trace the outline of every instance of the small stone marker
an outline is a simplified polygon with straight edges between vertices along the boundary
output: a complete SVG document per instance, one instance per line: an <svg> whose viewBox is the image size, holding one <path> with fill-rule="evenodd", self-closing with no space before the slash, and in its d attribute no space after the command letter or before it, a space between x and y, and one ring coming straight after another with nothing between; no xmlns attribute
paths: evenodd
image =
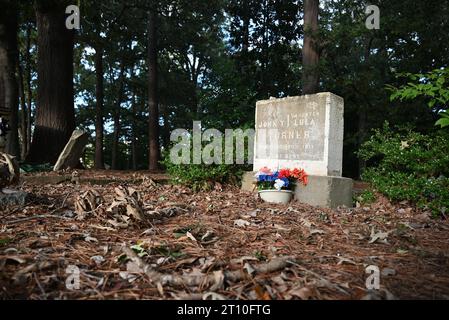
<svg viewBox="0 0 449 320"><path fill-rule="evenodd" d="M309 176L309 182L307 186L298 185L295 191L295 199L308 204L323 207L352 206L352 179L342 178L343 141L344 125L344 102L343 98L328 92L311 95L258 101L256 107L256 123L255 154L253 171L257 171L263 167L268 167L273 170L284 168L303 168ZM246 174L241 187L245 190L250 191L251 179L251 174Z"/></svg>
<svg viewBox="0 0 449 320"><path fill-rule="evenodd" d="M4 188L6 189L1 190L0 193L0 208L1 208L12 205L21 205L21 206L25 205L27 196L28 196L28 193L21 191L9 189Z"/></svg>
<svg viewBox="0 0 449 320"><path fill-rule="evenodd" d="M68 142L63 150L60 155L55 165L53 170L57 171L69 168L75 168L78 164L88 140L89 135L85 132L80 130L74 130Z"/></svg>

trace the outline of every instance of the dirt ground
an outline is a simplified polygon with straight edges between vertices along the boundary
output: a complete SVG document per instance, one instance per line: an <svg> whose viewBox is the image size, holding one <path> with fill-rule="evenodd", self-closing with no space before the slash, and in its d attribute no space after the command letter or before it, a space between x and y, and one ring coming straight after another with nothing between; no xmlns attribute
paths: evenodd
<svg viewBox="0 0 449 320"><path fill-rule="evenodd" d="M143 173L115 173L81 171L68 174L74 178L56 184L25 178L20 188L30 194L27 205L5 208L0 211L0 299L314 299L449 299L449 224L447 220L431 218L429 213L418 210L407 203L392 204L381 196L375 203L354 208L321 209L294 202L286 206L264 203L253 194L217 184L208 192L194 193L187 188L167 184L163 175ZM366 290L367 266L378 266L380 273L380 290ZM104 178L107 182L95 184Z"/></svg>

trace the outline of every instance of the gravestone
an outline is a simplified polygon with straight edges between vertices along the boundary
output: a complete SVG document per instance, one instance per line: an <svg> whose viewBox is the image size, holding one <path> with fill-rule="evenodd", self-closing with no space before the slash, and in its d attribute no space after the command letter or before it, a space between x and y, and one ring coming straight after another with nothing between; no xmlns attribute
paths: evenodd
<svg viewBox="0 0 449 320"><path fill-rule="evenodd" d="M329 207L336 207L341 205L352 206L352 180L342 177L343 136L344 126L344 100L340 97L328 92L310 95L258 101L256 105L256 132L254 152L254 172L265 166L274 170L285 168L303 168L309 176L309 183L306 187L298 185L295 192L295 196L299 201L318 206ZM250 176L248 172L242 184L243 188L249 190L248 181Z"/></svg>
<svg viewBox="0 0 449 320"><path fill-rule="evenodd" d="M63 150L60 155L53 169L55 171L57 171L69 168L75 168L79 162L85 147L88 141L89 136L87 133L80 130L74 130L68 142Z"/></svg>

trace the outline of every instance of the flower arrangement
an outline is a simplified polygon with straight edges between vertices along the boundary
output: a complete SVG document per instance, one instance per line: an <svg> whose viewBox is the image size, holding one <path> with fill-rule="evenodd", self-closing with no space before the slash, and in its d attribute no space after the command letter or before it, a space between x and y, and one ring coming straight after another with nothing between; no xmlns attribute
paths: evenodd
<svg viewBox="0 0 449 320"><path fill-rule="evenodd" d="M259 170L256 174L258 190L294 190L297 183L301 183L306 186L308 182L308 177L304 169L300 169L296 168L292 169L281 169L277 171L272 172L270 168L264 167Z"/></svg>

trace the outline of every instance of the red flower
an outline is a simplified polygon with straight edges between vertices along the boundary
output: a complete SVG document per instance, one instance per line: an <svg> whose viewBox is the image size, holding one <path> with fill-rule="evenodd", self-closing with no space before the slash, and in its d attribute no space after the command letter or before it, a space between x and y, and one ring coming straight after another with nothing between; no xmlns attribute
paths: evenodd
<svg viewBox="0 0 449 320"><path fill-rule="evenodd" d="M300 182L301 182L305 185L309 184L308 183L308 177L306 173L303 169L294 168L291 172L291 176L296 179Z"/></svg>
<svg viewBox="0 0 449 320"><path fill-rule="evenodd" d="M305 186L308 184L308 177L304 172L303 178L302 176L302 181Z"/></svg>
<svg viewBox="0 0 449 320"><path fill-rule="evenodd" d="M280 169L278 175L279 179L286 178L287 178L287 179L291 177L291 173L290 169Z"/></svg>
<svg viewBox="0 0 449 320"><path fill-rule="evenodd" d="M291 173L293 178L298 179L300 178L301 174L304 171L297 168L294 168Z"/></svg>
<svg viewBox="0 0 449 320"><path fill-rule="evenodd" d="M260 169L259 172L265 174L269 175L270 174L272 173L270 168L266 167L264 167Z"/></svg>

